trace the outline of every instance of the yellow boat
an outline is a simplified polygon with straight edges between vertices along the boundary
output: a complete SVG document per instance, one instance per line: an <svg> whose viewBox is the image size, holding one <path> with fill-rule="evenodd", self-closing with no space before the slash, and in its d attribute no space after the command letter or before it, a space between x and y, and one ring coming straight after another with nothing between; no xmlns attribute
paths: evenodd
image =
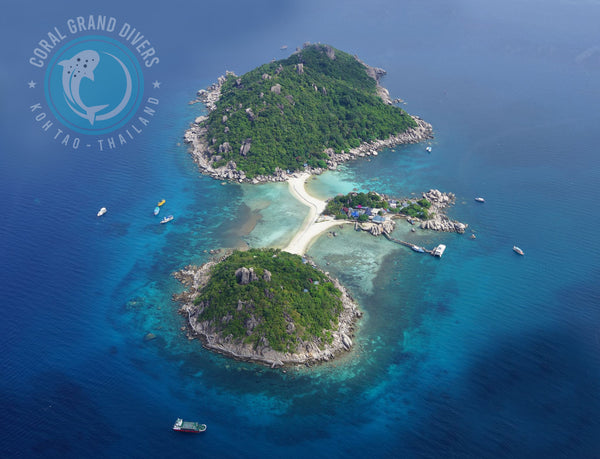
<svg viewBox="0 0 600 459"><path fill-rule="evenodd" d="M159 206L163 206L161 205L165 204L166 200L165 199L161 199L163 200L159 201L157 205Z"/></svg>

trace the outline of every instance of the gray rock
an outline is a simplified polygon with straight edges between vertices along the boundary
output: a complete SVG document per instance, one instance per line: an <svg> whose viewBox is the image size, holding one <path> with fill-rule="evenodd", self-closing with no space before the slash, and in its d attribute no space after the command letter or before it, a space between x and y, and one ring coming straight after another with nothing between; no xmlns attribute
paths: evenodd
<svg viewBox="0 0 600 459"><path fill-rule="evenodd" d="M271 92L275 93L276 94L280 94L281 92L281 85L278 83L270 88Z"/></svg>
<svg viewBox="0 0 600 459"><path fill-rule="evenodd" d="M250 280L250 273L248 269L244 267L237 269L235 272L237 283L241 285L245 285L249 284Z"/></svg>
<svg viewBox="0 0 600 459"><path fill-rule="evenodd" d="M250 150L251 146L251 143L252 139L250 138L246 138L248 139L245 139L240 148L240 155L245 156L247 155Z"/></svg>
<svg viewBox="0 0 600 459"><path fill-rule="evenodd" d="M224 144L219 145L218 150L219 153L227 153L232 151L232 148L228 141L223 143Z"/></svg>
<svg viewBox="0 0 600 459"><path fill-rule="evenodd" d="M270 282L271 280L271 276L272 276L271 272L265 269L264 271L263 278L266 282Z"/></svg>

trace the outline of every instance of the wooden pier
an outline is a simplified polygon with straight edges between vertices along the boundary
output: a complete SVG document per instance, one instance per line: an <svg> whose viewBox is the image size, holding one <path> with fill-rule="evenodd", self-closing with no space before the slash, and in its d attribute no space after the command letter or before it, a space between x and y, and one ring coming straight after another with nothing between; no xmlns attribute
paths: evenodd
<svg viewBox="0 0 600 459"><path fill-rule="evenodd" d="M387 233L383 231L383 235L392 242L408 247L419 253L422 250L422 253L428 253L432 255L441 257L446 247L445 245L441 244L431 250L427 249L423 247L416 246L416 245L408 242L396 239L392 237ZM421 250L414 250L414 246L415 247Z"/></svg>

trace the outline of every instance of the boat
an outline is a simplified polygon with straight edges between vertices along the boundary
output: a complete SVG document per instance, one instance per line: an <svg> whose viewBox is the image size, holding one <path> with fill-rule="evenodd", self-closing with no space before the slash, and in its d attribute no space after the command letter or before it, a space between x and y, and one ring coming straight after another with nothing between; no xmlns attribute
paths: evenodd
<svg viewBox="0 0 600 459"><path fill-rule="evenodd" d="M478 202L484 203L485 201L483 197L476 197L474 200Z"/></svg>
<svg viewBox="0 0 600 459"><path fill-rule="evenodd" d="M159 222L162 224L167 223L173 220L173 215L170 215L165 217Z"/></svg>
<svg viewBox="0 0 600 459"><path fill-rule="evenodd" d="M189 421L185 421L179 417L173 426L173 430L176 431L196 433L202 432L206 431L207 427L206 424L201 424L197 422Z"/></svg>
<svg viewBox="0 0 600 459"><path fill-rule="evenodd" d="M421 253L424 253L424 248L414 245L412 245L411 248L413 251Z"/></svg>
<svg viewBox="0 0 600 459"><path fill-rule="evenodd" d="M158 215L160 211L160 207L156 206L154 209L153 213L155 214L153 215Z"/></svg>
<svg viewBox="0 0 600 459"><path fill-rule="evenodd" d="M431 146L427 146L426 149L426 150L429 154L430 152L431 154L432 148Z"/></svg>
<svg viewBox="0 0 600 459"><path fill-rule="evenodd" d="M516 246L513 246L513 251L517 253L518 254L523 256L524 255L524 251L520 248Z"/></svg>
<svg viewBox="0 0 600 459"><path fill-rule="evenodd" d="M157 207L158 205L159 207L163 205L163 203L164 205L166 201L167 200L163 199L157 203Z"/></svg>
<svg viewBox="0 0 600 459"><path fill-rule="evenodd" d="M103 207L98 211L97 216L99 217L103 215L107 212L107 208Z"/></svg>
<svg viewBox="0 0 600 459"><path fill-rule="evenodd" d="M439 244L437 247L436 246L432 252L433 257L434 256L441 257L443 254L446 248L447 247L443 244Z"/></svg>

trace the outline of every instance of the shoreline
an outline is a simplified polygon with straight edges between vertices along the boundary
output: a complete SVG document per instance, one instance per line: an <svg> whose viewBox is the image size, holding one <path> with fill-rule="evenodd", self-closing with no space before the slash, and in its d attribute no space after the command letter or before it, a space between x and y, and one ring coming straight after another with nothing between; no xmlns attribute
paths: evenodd
<svg viewBox="0 0 600 459"><path fill-rule="evenodd" d="M196 336L200 338L203 347L236 360L265 364L273 368L294 365L310 365L333 360L338 354L351 351L356 329L356 322L362 315L357 303L347 290L338 280L314 265L313 266L324 274L341 293L342 309L338 319L338 327L332 334L333 340L331 344L319 345L314 341L305 342L294 352L278 352L267 346L256 347L247 344L231 342L230 337L224 337L214 332L210 323L197 321L200 307L194 304L194 300L205 285L209 282L211 268L226 259L232 252L228 250L225 255L199 266L188 266L172 274L177 279L188 289L180 294L173 295L173 300L180 303L179 313L187 316L187 324L191 330L188 339Z"/></svg>
<svg viewBox="0 0 600 459"><path fill-rule="evenodd" d="M309 212L302 224L286 247L282 249L287 252L303 256L313 241L325 231L335 226L341 226L348 222L329 218L318 220L326 206L326 201L318 199L307 192L305 186L306 181L312 174L305 172L288 177L288 183L290 194L296 199L309 208Z"/></svg>
<svg viewBox="0 0 600 459"><path fill-rule="evenodd" d="M189 152L203 174L208 175L218 180L235 181L239 183L249 183L282 182L299 173L305 173L311 175L319 175L327 170L335 170L340 164L367 156L377 155L377 151L386 148L392 148L400 145L417 143L434 138L432 125L415 115L409 115L416 122L417 126L397 134L392 134L387 138L361 143L358 147L337 153L330 149L325 150L329 157L326 162L327 168L313 168L307 167L302 171L296 171L289 173L277 167L273 175L259 175L251 179L247 177L244 171L237 171L235 162L230 161L225 165L218 168L213 168L213 155L209 150L209 141L206 136L207 130L205 123L208 119L208 115L216 109L216 103L221 99L221 87L229 76L238 76L229 70L226 74L218 77L217 82L197 92L197 98L189 103L204 103L208 114L197 117L184 134L184 143L189 144ZM370 75L376 80L379 95L385 103L392 105L387 89L379 85L379 80L376 76ZM382 69L375 69L384 72Z"/></svg>

